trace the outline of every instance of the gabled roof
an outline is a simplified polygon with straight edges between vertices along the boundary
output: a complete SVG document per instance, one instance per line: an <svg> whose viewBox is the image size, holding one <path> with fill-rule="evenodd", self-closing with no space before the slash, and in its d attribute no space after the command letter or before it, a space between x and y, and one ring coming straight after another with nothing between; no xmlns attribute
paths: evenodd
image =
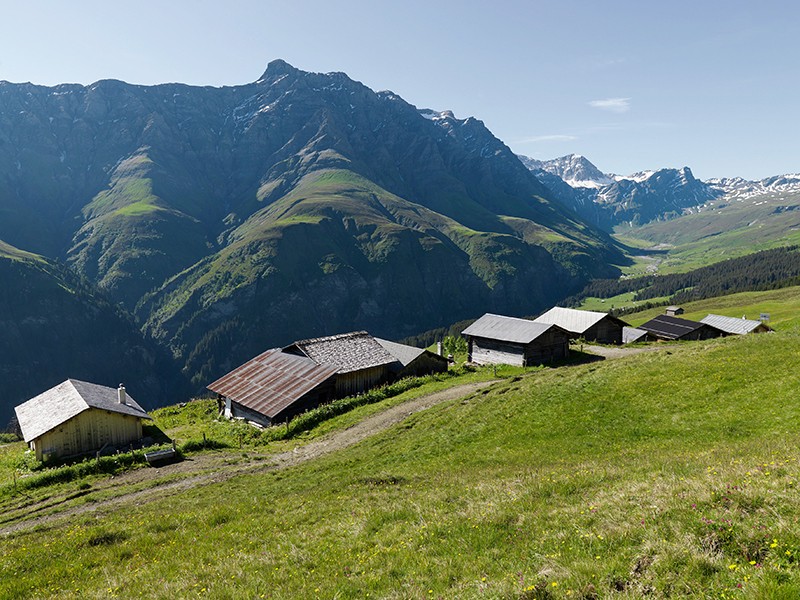
<svg viewBox="0 0 800 600"><path fill-rule="evenodd" d="M426 353L426 349L411 346L378 338L373 338L404 367L406 367L420 356Z"/></svg>
<svg viewBox="0 0 800 600"><path fill-rule="evenodd" d="M540 323L526 319L498 315L487 313L464 330L461 334L465 335L522 344L528 344L550 329L554 325L547 323Z"/></svg>
<svg viewBox="0 0 800 600"><path fill-rule="evenodd" d="M558 307L554 307L535 319L534 322L539 323L552 323L570 332L577 334L582 334L599 322L604 319L609 319L624 326L625 322L607 313L566 308Z"/></svg>
<svg viewBox="0 0 800 600"><path fill-rule="evenodd" d="M622 343L625 344L632 343L643 340L643 338L646 338L649 332L645 330L637 328L625 326L622 333Z"/></svg>
<svg viewBox="0 0 800 600"><path fill-rule="evenodd" d="M320 365L308 358L282 352L279 348L269 349L206 387L210 390L225 396L238 403L271 418L276 416L304 395L336 374L336 368L328 365Z"/></svg>
<svg viewBox="0 0 800 600"><path fill-rule="evenodd" d="M342 374L369 368L392 364L397 359L388 352L366 331L360 331L331 336L298 341L284 348L284 352L293 353L300 353L318 364L335 367L337 373Z"/></svg>
<svg viewBox="0 0 800 600"><path fill-rule="evenodd" d="M716 328L704 323L684 319L667 315L658 315L658 316L639 326L639 328L649 332L656 336L664 339L673 340L679 339L703 327L709 327ZM722 335L722 330L718 332Z"/></svg>
<svg viewBox="0 0 800 600"><path fill-rule="evenodd" d="M100 409L150 420L149 415L126 393L126 404L119 403L118 389L72 379L69 379L14 408L26 443L57 427L81 413L91 408Z"/></svg>
<svg viewBox="0 0 800 600"><path fill-rule="evenodd" d="M737 334L741 335L750 333L760 328L765 331L770 331L769 327L760 321L717 315L713 314L709 314L700 321L730 334Z"/></svg>

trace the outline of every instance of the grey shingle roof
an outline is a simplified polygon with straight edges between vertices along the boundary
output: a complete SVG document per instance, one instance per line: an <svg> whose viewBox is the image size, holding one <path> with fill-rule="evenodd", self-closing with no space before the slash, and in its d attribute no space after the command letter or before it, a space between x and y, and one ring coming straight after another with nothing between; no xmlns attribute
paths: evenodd
<svg viewBox="0 0 800 600"><path fill-rule="evenodd" d="M522 344L529 344L553 326L548 323L539 323L530 320L487 313L464 330L461 334L465 335Z"/></svg>
<svg viewBox="0 0 800 600"><path fill-rule="evenodd" d="M118 390L113 388L72 379L69 379L16 407L15 412L26 443L37 438L86 410L93 408L129 415L150 420L149 416L133 398L126 394L126 404L120 404L118 400Z"/></svg>
<svg viewBox="0 0 800 600"><path fill-rule="evenodd" d="M337 369L332 366L320 365L308 358L282 352L278 347L269 350L254 358L207 386L208 389L271 418L275 417L306 394L335 375Z"/></svg>
<svg viewBox="0 0 800 600"><path fill-rule="evenodd" d="M338 373L342 374L378 366L388 365L396 361L395 357L388 352L366 331L360 331L331 336L297 341L283 350L290 352L297 350L320 365L326 365L336 367Z"/></svg>
<svg viewBox="0 0 800 600"><path fill-rule="evenodd" d="M535 319L534 322L539 323L549 323L557 325L563 329L576 334L581 334L585 332L604 318L608 318L623 324L624 322L606 313L591 311L558 307L554 307Z"/></svg>
<svg viewBox="0 0 800 600"><path fill-rule="evenodd" d="M403 367L407 366L427 351L425 349L411 346L378 338L374 338L380 345L400 363L401 363Z"/></svg>
<svg viewBox="0 0 800 600"><path fill-rule="evenodd" d="M760 327L764 330L770 330L767 326L760 321L736 318L712 314L708 314L701 322L710 325L728 333L741 335L751 333Z"/></svg>

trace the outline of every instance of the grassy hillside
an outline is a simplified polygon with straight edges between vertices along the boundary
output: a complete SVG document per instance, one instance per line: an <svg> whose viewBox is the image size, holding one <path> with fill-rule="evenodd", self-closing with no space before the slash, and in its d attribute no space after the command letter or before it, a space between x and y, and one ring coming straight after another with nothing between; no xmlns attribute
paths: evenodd
<svg viewBox="0 0 800 600"><path fill-rule="evenodd" d="M736 317L745 316L749 319L758 319L761 313L768 313L770 317L769 325L780 331L797 331L800 326L800 287L796 286L782 289L757 292L746 292L702 300L681 305L686 312L682 317L692 320L700 320L710 313ZM658 307L622 317L629 323L638 325L664 312L664 307Z"/></svg>
<svg viewBox="0 0 800 600"><path fill-rule="evenodd" d="M791 194L771 194L725 203L707 208L700 212L665 221L655 221L637 228L617 227L617 239L631 246L644 248L660 245L668 249L668 254L658 257L658 273L683 272L727 259L745 255L761 250L797 244L800 240L800 198ZM641 273L643 266L651 266L654 261L640 260L631 268L631 272Z"/></svg>
<svg viewBox="0 0 800 600"><path fill-rule="evenodd" d="M0 564L0 596L81 597L350 598L448 598L751 597L794 598L800 594L800 533L797 494L800 409L796 396L800 375L794 367L800 348L800 334L782 333L671 346L618 360L557 369L545 369L412 416L390 430L345 451L280 472L240 476L226 482L199 487L150 504L128 506L98 518L91 515L4 539Z"/></svg>

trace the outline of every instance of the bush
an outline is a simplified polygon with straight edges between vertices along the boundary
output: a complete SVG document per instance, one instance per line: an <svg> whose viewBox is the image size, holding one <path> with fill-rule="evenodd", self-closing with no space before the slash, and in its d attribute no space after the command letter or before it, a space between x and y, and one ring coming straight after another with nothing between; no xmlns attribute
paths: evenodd
<svg viewBox="0 0 800 600"><path fill-rule="evenodd" d="M0 443L11 443L16 442L21 440L16 434L12 433L0 433Z"/></svg>

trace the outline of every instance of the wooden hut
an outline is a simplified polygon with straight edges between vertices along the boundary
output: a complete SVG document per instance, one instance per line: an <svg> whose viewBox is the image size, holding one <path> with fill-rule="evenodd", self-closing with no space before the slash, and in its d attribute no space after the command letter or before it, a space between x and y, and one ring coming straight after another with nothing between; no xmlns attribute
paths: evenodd
<svg viewBox="0 0 800 600"><path fill-rule="evenodd" d="M554 324L571 333L573 339L582 338L588 341L610 344L621 344L623 339L623 327L628 326L623 320L606 313L558 307L554 307L535 319L534 322Z"/></svg>
<svg viewBox="0 0 800 600"><path fill-rule="evenodd" d="M336 368L326 365L320 365L308 358L283 352L278 347L269 350L254 358L207 386L209 390L215 392L224 403L224 414L229 418L241 418L265 426L286 420L299 413L308 410L333 399L336 389L335 382Z"/></svg>
<svg viewBox="0 0 800 600"><path fill-rule="evenodd" d="M44 461L96 452L109 447L124 447L142 438L142 420L151 418L127 393L123 385L117 389L72 379L68 380L16 407L15 412L25 441L35 453L37 460Z"/></svg>
<svg viewBox="0 0 800 600"><path fill-rule="evenodd" d="M728 335L723 331L713 326L703 323L666 315L660 315L639 326L639 329L645 330L659 340L704 340Z"/></svg>
<svg viewBox="0 0 800 600"><path fill-rule="evenodd" d="M468 360L477 364L507 364L519 366L528 366L547 363L568 357L570 334L557 325L535 322L530 320L491 314L487 313L462 332L468 343Z"/></svg>
<svg viewBox="0 0 800 600"><path fill-rule="evenodd" d="M420 376L447 371L449 364L447 359L440 355L424 349L386 340L376 338L374 339L390 354L397 360L390 366L390 370L396 378L400 378L412 376Z"/></svg>
<svg viewBox="0 0 800 600"><path fill-rule="evenodd" d="M388 381L392 378L390 367L397 360L388 352L366 331L359 331L331 336L298 341L284 348L283 352L307 357L320 365L330 366L336 368L336 396L342 397L363 392Z"/></svg>

